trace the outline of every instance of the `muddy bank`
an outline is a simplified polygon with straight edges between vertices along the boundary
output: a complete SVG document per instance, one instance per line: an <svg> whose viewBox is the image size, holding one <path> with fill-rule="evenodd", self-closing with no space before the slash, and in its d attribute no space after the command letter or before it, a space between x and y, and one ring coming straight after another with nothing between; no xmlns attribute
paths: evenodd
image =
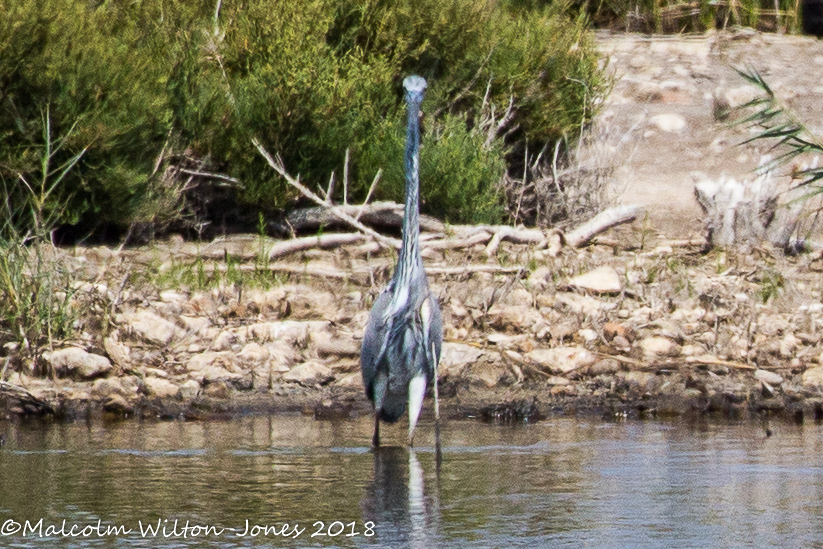
<svg viewBox="0 0 823 549"><path fill-rule="evenodd" d="M615 230L584 250L564 249L555 255L532 246L502 242L491 256L482 245L457 250L426 249L432 287L443 305L445 341L439 375L446 416L505 421L534 420L551 415L760 417L781 415L794 420L817 420L823 413L823 368L820 364L823 311L819 254L788 258L766 248L744 255L702 250L697 242L664 240L639 223ZM359 372L359 345L372 301L390 276L394 253L366 244L300 252L287 260L302 267L285 274L258 273L259 278L230 280L231 256L244 257L243 248L259 246L254 238L236 238L204 246L173 241L121 252L105 248L60 250L64 261L75 266L74 304L78 337L31 354L12 342L4 346L2 405L5 416L46 413L62 419L104 414L108 416L203 419L249 414L301 412L321 418L355 416L370 413ZM212 272L195 290L180 273ZM206 261L210 247L221 250L216 260Z"/></svg>

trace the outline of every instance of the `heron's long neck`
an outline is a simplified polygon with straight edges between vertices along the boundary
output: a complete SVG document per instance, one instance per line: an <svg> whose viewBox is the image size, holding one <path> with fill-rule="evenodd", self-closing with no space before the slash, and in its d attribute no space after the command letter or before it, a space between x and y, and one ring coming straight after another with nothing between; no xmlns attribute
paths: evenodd
<svg viewBox="0 0 823 549"><path fill-rule="evenodd" d="M399 254L396 277L399 282L408 282L411 276L417 272L422 273L422 260L419 248L419 121L419 111L422 98L422 93L419 98L416 97L408 100L407 136L405 154L405 211L402 229L402 246Z"/></svg>

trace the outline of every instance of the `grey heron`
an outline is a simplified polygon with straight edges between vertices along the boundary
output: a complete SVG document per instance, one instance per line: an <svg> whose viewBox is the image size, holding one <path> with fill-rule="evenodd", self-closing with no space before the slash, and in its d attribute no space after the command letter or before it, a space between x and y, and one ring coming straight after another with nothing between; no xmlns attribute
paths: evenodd
<svg viewBox="0 0 823 549"><path fill-rule="evenodd" d="M375 419L372 443L375 448L380 445L379 422L395 423L403 415L408 401L409 415L409 446L413 445L414 430L418 420L427 388L432 383L434 387L436 425L436 444L439 452L439 416L436 373L442 345L442 326L441 313L437 298L430 291L422 260L419 242L419 110L427 86L424 78L410 75L403 82L407 107L407 128L405 152L405 208L402 229L402 244L393 276L386 288L379 294L373 305L362 343L361 354L361 367L366 393L374 405Z"/></svg>

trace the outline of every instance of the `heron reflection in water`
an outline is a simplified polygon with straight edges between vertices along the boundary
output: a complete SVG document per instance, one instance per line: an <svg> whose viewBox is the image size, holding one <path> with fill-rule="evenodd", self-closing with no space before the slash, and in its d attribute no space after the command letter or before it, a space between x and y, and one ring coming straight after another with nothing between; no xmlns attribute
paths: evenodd
<svg viewBox="0 0 823 549"><path fill-rule="evenodd" d="M439 410L437 387L437 370L442 344L442 326L441 313L437 298L430 291L419 248L419 111L427 85L425 79L418 76L408 76L403 83L407 108L407 135L405 153L405 208L402 229L402 242L394 274L388 285L375 300L364 335L361 351L361 369L367 395L373 404L375 416L372 444L375 448L380 446L379 424L381 420L388 423L395 423L404 413L408 401L409 415L408 445L413 446L414 431L419 418L426 390L431 385L434 389L435 411L435 435L438 460L440 455Z"/></svg>
<svg viewBox="0 0 823 549"><path fill-rule="evenodd" d="M372 481L368 484L362 504L364 520L370 520L379 526L378 533L380 545L396 545L429 549L437 545L435 537L439 527L439 492L437 483L432 494L426 495L424 471L414 450L400 447L384 447L374 448L374 473Z"/></svg>

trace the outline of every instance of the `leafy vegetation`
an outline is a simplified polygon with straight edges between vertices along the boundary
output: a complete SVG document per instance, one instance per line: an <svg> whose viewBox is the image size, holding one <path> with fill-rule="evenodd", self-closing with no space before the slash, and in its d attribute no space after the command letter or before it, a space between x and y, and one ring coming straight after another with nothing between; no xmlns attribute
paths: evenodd
<svg viewBox="0 0 823 549"><path fill-rule="evenodd" d="M763 172L769 172L782 165L787 164L806 155L820 155L823 151L823 142L809 131L806 126L781 104L771 88L757 71L751 69L737 71L740 76L760 90L760 95L738 108L738 112L752 111L736 120L735 124L750 124L759 128L759 132L743 143L772 140L771 150L780 154L759 168ZM814 162L792 171L792 178L799 181L797 188L807 188L804 200L823 193L820 182L823 178L823 169Z"/></svg>
<svg viewBox="0 0 823 549"><path fill-rule="evenodd" d="M700 32L710 29L737 26L748 27L766 31L798 32L801 26L799 4L794 0L708 0L619 0L602 1L576 0L569 5L572 11L586 13L596 26L617 30L665 33ZM551 4L553 0L510 0L513 5L526 9Z"/></svg>
<svg viewBox="0 0 823 549"><path fill-rule="evenodd" d="M48 109L42 116L42 134L37 146L39 158L32 162L31 172L19 173L16 182L0 177L4 199L0 209L0 342L15 342L28 354L37 354L44 344L72 335L77 314L72 302L75 292L71 268L53 254L50 237L54 224L60 217L63 204L55 200L54 193L84 155L82 150L55 167L54 161L71 137L74 125L61 137L54 139Z"/></svg>
<svg viewBox="0 0 823 549"><path fill-rule="evenodd" d="M351 152L350 199L363 199L378 168L386 172L376 197L397 199L402 191L401 156L392 156L403 145L401 83L405 75L416 72L429 80L423 139L427 159L421 169L423 208L454 222L501 220L504 209L498 183L514 151L527 143L533 148L578 134L608 89L583 18L569 17L566 5L520 8L491 0L399 1L314 0L300 3L272 0L209 5L155 0L128 3L69 0L0 0L0 171L3 179L16 185L38 171L42 118L47 111L54 133L67 137L51 161L58 167L83 154L47 196L44 211L60 212L59 225L75 224L82 235L109 225L122 232L133 225L161 228L184 221L194 228L214 188L222 193L213 211L232 203L249 210L253 225L256 209L287 208L297 198L292 189L272 173L249 143L253 136L282 157L288 170L316 187L341 166L346 149ZM9 190L13 210L18 211L20 192Z"/></svg>

